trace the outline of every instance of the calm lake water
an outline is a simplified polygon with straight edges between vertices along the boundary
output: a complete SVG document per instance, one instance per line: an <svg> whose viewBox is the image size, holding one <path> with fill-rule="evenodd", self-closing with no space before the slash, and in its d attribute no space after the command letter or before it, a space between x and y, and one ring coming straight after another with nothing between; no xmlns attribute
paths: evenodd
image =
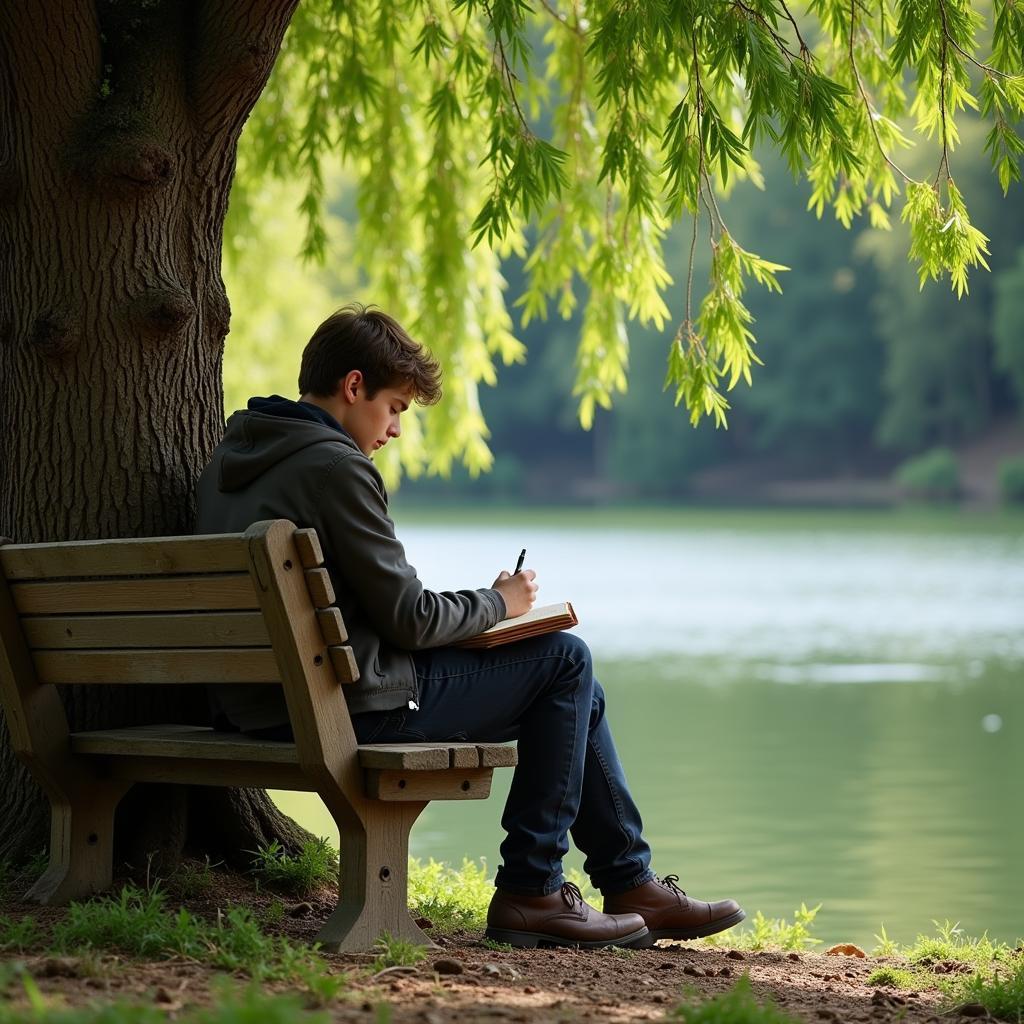
<svg viewBox="0 0 1024 1024"><path fill-rule="evenodd" d="M1024 519L963 514L694 512L590 513L583 511L447 515L397 512L410 560L433 589L485 585L525 547L542 587L539 602L573 601L605 690L617 743L644 817L658 873L678 873L683 887L702 898L736 897L749 913L791 918L795 907L822 903L814 933L822 939L872 945L883 923L889 936L908 942L936 920L959 922L966 932L1011 941L1024 935ZM498 865L499 819L510 773L498 771L490 801L429 805L412 834L412 854L459 864L465 856ZM316 797L279 792L277 802L313 832L338 839L333 824ZM567 864L583 865L574 850Z"/></svg>

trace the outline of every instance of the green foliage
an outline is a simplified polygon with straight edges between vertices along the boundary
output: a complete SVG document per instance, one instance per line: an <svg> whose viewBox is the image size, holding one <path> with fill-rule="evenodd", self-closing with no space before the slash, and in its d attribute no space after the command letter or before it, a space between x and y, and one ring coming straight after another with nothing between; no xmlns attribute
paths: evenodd
<svg viewBox="0 0 1024 1024"><path fill-rule="evenodd" d="M999 491L1003 501L1008 504L1020 505L1024 503L1024 457L1014 457L1002 460L999 465L998 470Z"/></svg>
<svg viewBox="0 0 1024 1024"><path fill-rule="evenodd" d="M688 1024L793 1024L795 1019L778 1008L770 999L760 1002L754 997L748 973L744 972L734 985L725 992L705 1001L695 994L671 1013L670 1018L683 1019Z"/></svg>
<svg viewBox="0 0 1024 1024"><path fill-rule="evenodd" d="M934 985L934 976L925 971L908 969L903 967L885 966L872 971L866 980L865 984L879 986L891 986L897 988L916 990L929 987Z"/></svg>
<svg viewBox="0 0 1024 1024"><path fill-rule="evenodd" d="M240 991L225 987L218 992L212 1006L180 1011L174 1018L181 1024L296 1024L327 1024L327 1014L304 1011L302 1001L294 995L268 995L257 986L248 986ZM27 1009L12 1002L0 1003L0 1024L163 1024L167 1019L167 1013L153 1006L119 1002L72 1008L48 1003L28 974L22 976L22 983L29 1005Z"/></svg>
<svg viewBox="0 0 1024 1024"><path fill-rule="evenodd" d="M902 951L902 955L912 964L926 966L943 961L950 960L971 964L977 967L986 967L995 962L1005 962L1012 954L1007 944L992 942L985 933L980 938L966 937L958 924L947 920L942 923L933 921L937 934L932 936L919 934L912 945Z"/></svg>
<svg viewBox="0 0 1024 1024"><path fill-rule="evenodd" d="M965 1003L979 1003L986 1007L992 1016L998 1019L1019 1024L1024 1018L1024 955L1019 954L1008 962L998 966L989 974L979 971L967 976L961 976L954 981L948 992L950 1007Z"/></svg>
<svg viewBox="0 0 1024 1024"><path fill-rule="evenodd" d="M486 863L464 859L460 869L431 859L425 865L415 858L409 858L409 908L414 917L427 917L438 933L461 928L482 928L485 924L487 908L493 893L493 882L487 877Z"/></svg>
<svg viewBox="0 0 1024 1024"><path fill-rule="evenodd" d="M210 893L215 881L209 856L206 856L202 863L187 861L179 865L171 877L170 882L176 892L184 899L188 899L206 895Z"/></svg>
<svg viewBox="0 0 1024 1024"><path fill-rule="evenodd" d="M755 913L751 928L736 929L702 940L706 945L756 951L766 949L799 950L808 948L823 941L811 935L814 920L821 907L821 903L810 909L803 902L799 909L795 910L792 924L784 918L773 919L765 917L761 911Z"/></svg>
<svg viewBox="0 0 1024 1024"><path fill-rule="evenodd" d="M308 896L325 886L333 886L337 884L339 864L337 851L332 848L326 838L321 837L305 843L299 854L290 856L276 840L256 851L246 851L254 854L252 870L259 879L276 888L300 896Z"/></svg>
<svg viewBox="0 0 1024 1024"><path fill-rule="evenodd" d="M387 308L433 348L448 373L447 403L417 413L400 448L381 454L385 473L449 472L456 458L476 474L492 464L477 388L496 381L495 363L520 361L525 353L509 318L500 259L514 252L526 258L526 277L519 295L523 327L553 304L564 319L581 307L574 391L585 427L627 387L630 321L662 330L675 308L667 384L692 417L726 423L725 390L752 379L755 337L743 286L750 280L774 290L781 265L747 252L727 226L717 200L739 180L762 181L753 146L770 146L812 184L811 206L820 216L828 205L846 227L865 214L873 226L886 227L896 203L910 231L908 245L922 281L948 275L957 295L965 293L970 269L987 266L987 238L972 222L951 168L966 112L986 125L988 154L1004 191L1017 181L1023 144L1017 130L1024 105L1019 13L1009 4L995 6L988 60L979 56L990 27L962 0L926 5L887 1L870 14L833 0L815 0L795 18L783 3L626 5L603 0L583 8L573 0L528 5L518 0L428 0L424 3L309 0L295 14L270 81L243 134L231 211L229 255L236 264L264 265L258 230L261 190L268 179L293 182L304 223L303 256L360 268L362 294ZM356 195L357 225L352 248L336 252L324 208L339 158ZM666 232L682 217L692 229L686 285L675 293L662 250ZM693 312L694 249L706 226L712 257L711 284ZM894 161L914 133L933 142L932 167L910 173Z"/></svg>
<svg viewBox="0 0 1024 1024"><path fill-rule="evenodd" d="M942 501L955 499L961 492L959 465L953 452L945 448L935 448L921 455L908 460L898 467L895 478L908 495L916 499Z"/></svg>
<svg viewBox="0 0 1024 1024"><path fill-rule="evenodd" d="M399 938L393 937L385 931L380 937L376 945L379 952L373 963L373 969L377 972L393 966L403 966L416 964L426 957L426 948Z"/></svg>
<svg viewBox="0 0 1024 1024"><path fill-rule="evenodd" d="M7 915L0 915L0 950L5 952L12 951L22 952L28 949L39 945L42 939L42 933L36 920L29 916L19 919L15 919Z"/></svg>
<svg viewBox="0 0 1024 1024"><path fill-rule="evenodd" d="M156 887L148 891L126 885L119 894L82 903L72 903L65 918L54 926L50 941L56 951L78 954L81 950L115 950L132 955L157 959L178 956L193 957L230 971L244 971L254 978L268 980L298 980L310 984L324 969L310 948L294 945L283 938L264 936L248 908L231 908L211 926L181 907L175 914L166 908L166 895Z"/></svg>

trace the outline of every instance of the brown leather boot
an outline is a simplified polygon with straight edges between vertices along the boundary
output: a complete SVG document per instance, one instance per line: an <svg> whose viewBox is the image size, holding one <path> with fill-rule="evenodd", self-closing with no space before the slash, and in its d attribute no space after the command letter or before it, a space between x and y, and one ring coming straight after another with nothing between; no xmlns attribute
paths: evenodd
<svg viewBox="0 0 1024 1024"><path fill-rule="evenodd" d="M486 936L494 941L518 947L534 947L545 945L592 948L640 943L647 938L648 930L642 918L636 914L610 915L599 912L584 901L578 887L567 881L560 889L546 896L523 896L496 890L488 910Z"/></svg>
<svg viewBox="0 0 1024 1024"><path fill-rule="evenodd" d="M661 939L690 939L711 935L730 928L745 918L745 913L733 899L709 903L691 898L677 886L678 876L669 874L662 879L655 879L624 893L606 896L604 900L604 912L618 915L630 913L641 915L649 929L652 942Z"/></svg>

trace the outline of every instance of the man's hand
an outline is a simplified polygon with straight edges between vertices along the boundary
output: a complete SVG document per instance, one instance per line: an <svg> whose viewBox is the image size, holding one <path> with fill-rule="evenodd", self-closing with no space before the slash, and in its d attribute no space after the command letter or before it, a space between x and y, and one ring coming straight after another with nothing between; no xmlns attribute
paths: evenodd
<svg viewBox="0 0 1024 1024"><path fill-rule="evenodd" d="M538 587L534 581L536 575L533 570L525 569L514 575L510 575L506 570L501 572L491 587L502 595L506 606L506 618L512 618L526 613L534 604Z"/></svg>

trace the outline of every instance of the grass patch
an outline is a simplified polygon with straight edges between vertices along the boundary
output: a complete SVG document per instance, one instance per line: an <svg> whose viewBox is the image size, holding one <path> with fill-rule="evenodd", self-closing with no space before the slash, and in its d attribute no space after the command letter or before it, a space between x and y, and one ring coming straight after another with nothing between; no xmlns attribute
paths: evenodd
<svg viewBox="0 0 1024 1024"><path fill-rule="evenodd" d="M434 932L447 932L462 928L482 929L485 925L487 909L494 891L492 881L487 876L486 863L464 859L460 870L431 859L424 865L418 859L409 858L409 908L413 917L425 917L431 921Z"/></svg>
<svg viewBox="0 0 1024 1024"><path fill-rule="evenodd" d="M902 989L917 990L929 987L934 987L934 976L921 971L902 967L884 966L873 971L866 980L866 984L877 986L888 986Z"/></svg>
<svg viewBox="0 0 1024 1024"><path fill-rule="evenodd" d="M980 969L987 969L994 963L1008 961L1013 955L1007 944L991 942L986 933L979 938L966 937L957 924L946 921L941 925L936 921L932 921L938 933L934 936L918 935L914 943L900 952L910 963L926 967L945 961L956 961L969 964Z"/></svg>
<svg viewBox="0 0 1024 1024"><path fill-rule="evenodd" d="M414 965L424 959L428 953L426 947L414 944L399 938L393 937L387 931L381 935L376 944L379 954L373 962L373 969L376 973L389 967Z"/></svg>
<svg viewBox="0 0 1024 1024"><path fill-rule="evenodd" d="M258 980L296 981L313 991L326 968L312 947L293 944L284 938L264 935L250 910L239 907L231 909L211 925L182 908L173 914L166 906L166 896L156 887L148 891L126 885L119 894L82 903L71 903L65 919L54 926L50 942L55 951L74 954L83 950L110 949L149 959L161 959L177 955L191 957L222 969L243 972Z"/></svg>
<svg viewBox="0 0 1024 1024"><path fill-rule="evenodd" d="M297 896L306 897L326 886L336 887L339 868L338 852L332 848L326 838L322 837L305 843L298 855L289 855L276 840L267 846L262 846L256 851L245 851L253 854L252 869L256 877L270 886Z"/></svg>
<svg viewBox="0 0 1024 1024"><path fill-rule="evenodd" d="M1008 962L1000 963L992 969L991 976L979 971L969 976L961 976L943 986L950 1000L950 1007L966 1003L979 1003L985 1006L995 1018L1017 1024L1024 1021L1024 954L1016 954Z"/></svg>
<svg viewBox="0 0 1024 1024"><path fill-rule="evenodd" d="M0 915L0 951L14 951L21 952L38 945L42 942L43 934L38 924L34 918L28 916L20 919L15 919L5 915Z"/></svg>
<svg viewBox="0 0 1024 1024"><path fill-rule="evenodd" d="M187 861L180 864L171 876L168 883L176 894L184 899L192 899L209 895L213 889L215 881L212 865L208 855L202 863Z"/></svg>
<svg viewBox="0 0 1024 1024"><path fill-rule="evenodd" d="M174 1016L180 1024L319 1024L329 1024L327 1013L305 1011L302 998L294 995L268 995L255 985L239 989L235 986L220 986L214 1006L183 1011ZM167 1013L151 1006L123 1002L74 1008L61 1006L45 998L29 975L22 974L22 984L28 1008L8 1003L0 1004L0 1024L152 1024L166 1024Z"/></svg>
<svg viewBox="0 0 1024 1024"><path fill-rule="evenodd" d="M688 1000L672 1011L669 1018L684 1019L689 1024L795 1024L796 1019L783 1012L770 999L761 1004L753 995L748 973L744 973L729 990L709 1000L701 1001L697 994L693 993Z"/></svg>
<svg viewBox="0 0 1024 1024"><path fill-rule="evenodd" d="M729 948L753 951L768 949L794 950L805 950L822 942L810 933L822 903L810 909L803 902L799 909L795 910L792 923L784 918L773 919L765 917L759 910L751 921L752 928L734 929L703 939L703 944L717 948Z"/></svg>

